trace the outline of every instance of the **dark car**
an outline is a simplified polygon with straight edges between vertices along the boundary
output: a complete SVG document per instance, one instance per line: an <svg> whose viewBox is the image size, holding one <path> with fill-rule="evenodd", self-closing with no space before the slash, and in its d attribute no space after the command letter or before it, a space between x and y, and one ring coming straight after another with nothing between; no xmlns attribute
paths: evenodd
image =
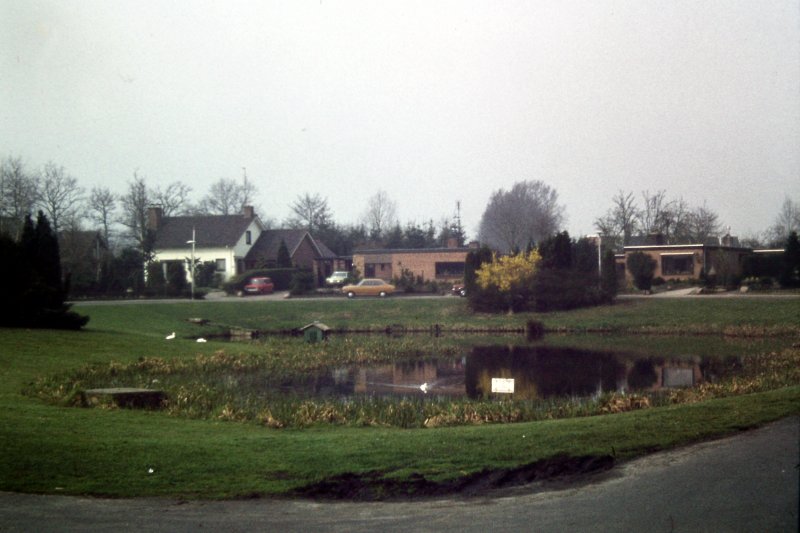
<svg viewBox="0 0 800 533"><path fill-rule="evenodd" d="M244 288L243 295L252 294L250 295L267 294L274 292L274 285L272 281L269 277L252 278L249 283Z"/></svg>
<svg viewBox="0 0 800 533"><path fill-rule="evenodd" d="M466 292L465 285L463 284L456 284L452 287L452 291L454 295L459 295L457 296L465 297L466 296Z"/></svg>

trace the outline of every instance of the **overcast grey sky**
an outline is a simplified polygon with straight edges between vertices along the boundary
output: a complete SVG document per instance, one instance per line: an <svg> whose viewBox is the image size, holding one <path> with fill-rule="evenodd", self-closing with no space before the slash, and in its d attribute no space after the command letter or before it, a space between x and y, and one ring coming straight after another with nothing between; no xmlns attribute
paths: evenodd
<svg viewBox="0 0 800 533"><path fill-rule="evenodd" d="M1 0L0 15L0 156L20 156L33 168L53 160L88 188L101 184L121 193L136 168L153 186L179 180L193 187L195 201L220 177L241 178L243 170L261 188L261 215L283 221L297 196L309 191L324 196L339 223L355 222L366 209L368 198L382 188L397 202L401 223L453 216L459 199L464 227L472 237L492 191L522 180L541 180L558 190L571 235L594 233L593 221L607 210L616 191L666 190L671 199L681 196L693 205L708 204L737 235L756 234L772 224L785 196L800 200L800 8L797 1L620 0L485 2L291 0L282 2L97 0L73 1Z"/></svg>

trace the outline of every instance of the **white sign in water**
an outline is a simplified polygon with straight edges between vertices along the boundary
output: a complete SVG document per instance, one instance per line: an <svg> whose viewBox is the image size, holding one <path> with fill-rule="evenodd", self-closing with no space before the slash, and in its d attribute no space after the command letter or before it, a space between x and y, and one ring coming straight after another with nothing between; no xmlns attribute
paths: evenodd
<svg viewBox="0 0 800 533"><path fill-rule="evenodd" d="M503 393L514 394L514 379L496 378L492 378L492 393Z"/></svg>

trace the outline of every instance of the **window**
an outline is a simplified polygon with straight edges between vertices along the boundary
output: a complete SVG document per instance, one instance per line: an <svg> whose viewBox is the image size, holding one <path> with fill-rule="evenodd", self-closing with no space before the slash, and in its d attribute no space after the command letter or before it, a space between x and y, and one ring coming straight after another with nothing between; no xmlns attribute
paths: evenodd
<svg viewBox="0 0 800 533"><path fill-rule="evenodd" d="M247 245L251 245L252 243L252 238L251 231L246 231L246 243Z"/></svg>
<svg viewBox="0 0 800 533"><path fill-rule="evenodd" d="M226 270L226 260L224 259L217 259L216 262L216 271L221 272L227 271Z"/></svg>
<svg viewBox="0 0 800 533"><path fill-rule="evenodd" d="M465 268L465 263L463 262L435 262L435 274L436 278L461 278L464 276Z"/></svg>
<svg viewBox="0 0 800 533"><path fill-rule="evenodd" d="M369 264L365 264L365 272L364 277L369 278L375 277L375 264L373 263L367 263Z"/></svg>
<svg viewBox="0 0 800 533"><path fill-rule="evenodd" d="M682 254L678 255L661 255L662 271L662 275L692 275L694 272L694 256L691 254Z"/></svg>

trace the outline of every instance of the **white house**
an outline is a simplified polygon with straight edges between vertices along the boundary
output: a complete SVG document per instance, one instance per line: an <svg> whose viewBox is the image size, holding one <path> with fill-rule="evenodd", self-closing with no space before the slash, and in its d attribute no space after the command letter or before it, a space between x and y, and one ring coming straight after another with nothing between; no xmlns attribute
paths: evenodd
<svg viewBox="0 0 800 533"><path fill-rule="evenodd" d="M177 217L163 217L161 207L150 207L149 212L148 227L155 233L154 260L166 262L173 261L185 261L191 257L193 237L195 242L194 258L200 262L215 261L217 271L225 280L248 269L245 261L253 246L265 230L264 225L254 213L252 207L246 206L243 213L238 215L185 216Z"/></svg>

